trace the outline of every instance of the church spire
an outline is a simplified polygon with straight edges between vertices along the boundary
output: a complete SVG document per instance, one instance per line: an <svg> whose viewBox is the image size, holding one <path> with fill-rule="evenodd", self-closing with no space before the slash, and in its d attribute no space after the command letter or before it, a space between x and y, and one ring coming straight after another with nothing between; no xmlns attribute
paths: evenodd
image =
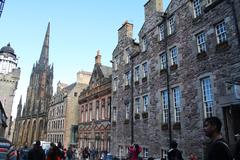
<svg viewBox="0 0 240 160"><path fill-rule="evenodd" d="M49 21L47 28L47 29L44 40L42 48L41 55L39 61L40 64L47 64L48 66L49 52L49 44L50 28L50 23Z"/></svg>
<svg viewBox="0 0 240 160"><path fill-rule="evenodd" d="M21 117L22 103L22 95L21 95L19 103L17 109L17 117Z"/></svg>

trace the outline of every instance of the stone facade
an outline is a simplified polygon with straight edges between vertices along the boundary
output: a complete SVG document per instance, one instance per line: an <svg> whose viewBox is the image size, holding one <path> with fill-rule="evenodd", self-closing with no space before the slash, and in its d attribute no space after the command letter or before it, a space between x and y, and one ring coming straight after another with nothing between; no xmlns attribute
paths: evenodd
<svg viewBox="0 0 240 160"><path fill-rule="evenodd" d="M77 73L77 82L70 85L67 85L59 82L57 87L57 91L56 93L52 98L49 104L48 116L48 120L47 139L48 141L58 143L56 142L61 142L65 148L77 142L73 141L74 127L78 125L79 114L78 109L78 96L81 91L85 88L86 88L90 79L91 75L91 73L83 71Z"/></svg>
<svg viewBox="0 0 240 160"><path fill-rule="evenodd" d="M18 59L13 49L10 45L10 42L8 45L1 48L0 53L0 101L2 101L3 106L8 119L7 120L7 126L8 126L5 131L6 131L4 137L10 139L8 140L12 140L11 138L13 133L11 131L12 116L11 116L13 101L15 95L15 91L17 88L18 82L20 78L20 68L17 67Z"/></svg>
<svg viewBox="0 0 240 160"><path fill-rule="evenodd" d="M179 143L179 147L183 152L184 159L187 159L190 154L194 152L201 160L205 155L205 149L207 140L202 132L203 122L206 117L213 116L217 116L223 121L223 134L232 149L235 143L234 136L240 129L238 116L240 112L239 86L240 78L240 68L239 17L239 11L232 9L239 5L239 1L235 0L231 3L222 0L204 1L195 0L191 1L185 0L172 0L164 13L162 9L162 0L149 0L145 5L145 21L139 33L139 45L135 43L130 35L132 34L132 24L126 23L118 30L119 40L117 45L113 53L113 71L112 76L113 86L112 97L113 101L111 117L112 119L112 135L111 152L115 155L122 157L126 156L128 146L133 143L139 143L143 148L143 157L165 157L168 149L170 140L175 140ZM130 63L126 58L130 53Z"/></svg>
<svg viewBox="0 0 240 160"><path fill-rule="evenodd" d="M30 78L30 82L27 91L26 102L24 106L21 114L16 117L15 137L14 143L19 146L27 143L30 145L36 140L46 140L47 136L47 115L48 105L50 101L52 95L53 89L52 85L53 81L53 64L51 67L49 64L49 44L50 26L49 22L47 29L39 61L35 64L33 66L32 72ZM20 111L20 107L18 110ZM21 107L21 105L18 106Z"/></svg>
<svg viewBox="0 0 240 160"><path fill-rule="evenodd" d="M111 74L112 70L111 67L108 67L101 64L101 56L99 50L95 59L95 64L89 84L89 86L80 93L78 102L79 106L79 112L78 137L78 147L81 148L89 147L91 149L95 148L98 152L103 151L110 151L110 120L111 98Z"/></svg>

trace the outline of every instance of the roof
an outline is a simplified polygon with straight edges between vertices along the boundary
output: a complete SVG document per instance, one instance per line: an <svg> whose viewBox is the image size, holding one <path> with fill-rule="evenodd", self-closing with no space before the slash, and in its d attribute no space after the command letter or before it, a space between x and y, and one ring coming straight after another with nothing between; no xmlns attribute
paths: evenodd
<svg viewBox="0 0 240 160"><path fill-rule="evenodd" d="M2 53L7 53L15 57L16 57L14 49L11 47L10 43L8 43L7 46L2 47L0 51L0 55Z"/></svg>
<svg viewBox="0 0 240 160"><path fill-rule="evenodd" d="M102 72L104 76L105 77L109 77L112 73L112 68L107 66L101 65L100 67Z"/></svg>
<svg viewBox="0 0 240 160"><path fill-rule="evenodd" d="M74 83L73 83L69 85L64 88L67 92L69 92L76 86L76 82Z"/></svg>

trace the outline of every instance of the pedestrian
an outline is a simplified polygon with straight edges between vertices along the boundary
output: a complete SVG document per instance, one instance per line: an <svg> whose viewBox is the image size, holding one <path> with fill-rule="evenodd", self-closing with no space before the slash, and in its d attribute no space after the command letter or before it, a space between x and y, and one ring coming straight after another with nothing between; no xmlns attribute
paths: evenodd
<svg viewBox="0 0 240 160"><path fill-rule="evenodd" d="M35 143L33 148L29 151L28 156L28 160L45 160L45 153L41 146L41 142L38 140L37 139L36 143Z"/></svg>
<svg viewBox="0 0 240 160"><path fill-rule="evenodd" d="M47 154L47 160L61 160L60 152L57 146L52 142L50 145L50 148Z"/></svg>
<svg viewBox="0 0 240 160"><path fill-rule="evenodd" d="M240 160L240 133L239 133L235 135L237 142L235 148L234 156L235 160Z"/></svg>
<svg viewBox="0 0 240 160"><path fill-rule="evenodd" d="M209 117L204 120L204 131L206 136L210 138L211 141L208 147L207 152L207 160L233 160L228 144L226 143L221 134L221 131L222 123L218 117Z"/></svg>
<svg viewBox="0 0 240 160"><path fill-rule="evenodd" d="M66 155L67 153L67 160L72 160L73 156L73 152L70 146L69 145Z"/></svg>
<svg viewBox="0 0 240 160"><path fill-rule="evenodd" d="M191 153L189 159L192 160L198 160L197 156L196 155L192 153L192 155Z"/></svg>
<svg viewBox="0 0 240 160"><path fill-rule="evenodd" d="M62 142L58 142L57 147L57 152L59 153L57 153L61 160L65 160L66 158L64 152L63 147L61 143Z"/></svg>
<svg viewBox="0 0 240 160"><path fill-rule="evenodd" d="M169 148L167 155L168 153L168 160L183 160L182 153L178 148L177 149L178 143L176 141L172 141L170 144L170 150Z"/></svg>
<svg viewBox="0 0 240 160"><path fill-rule="evenodd" d="M21 148L20 153L20 160L28 160L28 157L29 149L27 145L27 144L26 142L23 148Z"/></svg>
<svg viewBox="0 0 240 160"><path fill-rule="evenodd" d="M142 160L142 156L141 152L142 154L142 149L138 144L134 144L133 148L134 146L134 150L132 151L132 155L130 159L131 160ZM130 150L132 149L131 147Z"/></svg>

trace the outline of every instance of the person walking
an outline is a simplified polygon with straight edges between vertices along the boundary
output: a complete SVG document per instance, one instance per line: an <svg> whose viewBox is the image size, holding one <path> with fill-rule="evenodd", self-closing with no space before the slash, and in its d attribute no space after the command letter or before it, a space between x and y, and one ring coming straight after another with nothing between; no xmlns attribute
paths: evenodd
<svg viewBox="0 0 240 160"><path fill-rule="evenodd" d="M20 160L28 160L28 157L29 149L27 145L27 144L26 142L24 146L20 151Z"/></svg>
<svg viewBox="0 0 240 160"><path fill-rule="evenodd" d="M38 140L37 139L36 143L35 143L33 148L29 151L28 156L28 160L45 160L45 153L41 146L41 142Z"/></svg>
<svg viewBox="0 0 240 160"><path fill-rule="evenodd" d="M233 160L233 158L228 145L223 138L221 134L221 131L222 123L218 117L209 117L204 120L204 131L206 136L210 138L211 141L208 147L207 152L207 160Z"/></svg>
<svg viewBox="0 0 240 160"><path fill-rule="evenodd" d="M167 154L168 156L168 160L183 160L182 153L178 148L177 149L178 143L176 141L172 141L170 144L170 149L169 149Z"/></svg>

